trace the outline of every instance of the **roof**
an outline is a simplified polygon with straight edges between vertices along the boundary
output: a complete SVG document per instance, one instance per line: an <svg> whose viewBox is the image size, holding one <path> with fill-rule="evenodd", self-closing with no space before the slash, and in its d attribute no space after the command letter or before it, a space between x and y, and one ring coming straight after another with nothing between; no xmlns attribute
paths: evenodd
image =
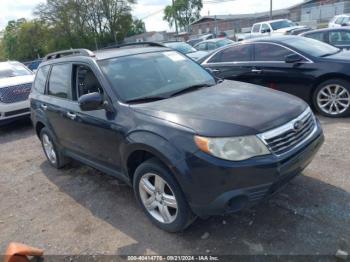
<svg viewBox="0 0 350 262"><path fill-rule="evenodd" d="M304 32L301 34L299 35L305 35L311 33L323 32L336 31L350 31L350 27L337 27L335 28L325 28L313 30L308 31Z"/></svg>
<svg viewBox="0 0 350 262"><path fill-rule="evenodd" d="M223 37L219 38L215 38L202 41L196 44L211 42L216 42L224 40L230 40L230 39Z"/></svg>
<svg viewBox="0 0 350 262"><path fill-rule="evenodd" d="M66 55L56 58L49 59L44 61L41 65L43 65L60 62L61 61L68 61L75 60L79 58L85 59L90 57L92 59L101 60L120 57L139 54L156 52L172 50L170 48L159 46L142 47L138 46L123 46L125 47L115 48L105 49L92 52L88 50L90 53L90 55L87 55L84 53L79 54L77 53L70 55ZM49 57L52 54L48 54ZM55 52L58 53L60 52Z"/></svg>
<svg viewBox="0 0 350 262"><path fill-rule="evenodd" d="M291 35L280 35L276 36L266 36L257 38L253 38L245 40L239 43L243 43L260 42L275 42L286 43L289 41L287 40L294 39L299 37L301 36ZM302 36L301 38L303 38Z"/></svg>
<svg viewBox="0 0 350 262"><path fill-rule="evenodd" d="M166 50L170 49L166 47L139 47L137 48L133 47L129 47L131 48L119 48L102 50L94 52L97 60L109 59L110 58L126 56L131 55L135 55L144 53L157 52Z"/></svg>

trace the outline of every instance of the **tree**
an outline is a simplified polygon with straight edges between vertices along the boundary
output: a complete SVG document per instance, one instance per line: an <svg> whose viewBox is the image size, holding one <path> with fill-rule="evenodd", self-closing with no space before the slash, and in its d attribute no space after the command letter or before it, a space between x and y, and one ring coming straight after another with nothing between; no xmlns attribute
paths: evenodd
<svg viewBox="0 0 350 262"><path fill-rule="evenodd" d="M145 23L140 19L134 19L132 23L131 27L127 34L127 36L131 36L141 34L146 32Z"/></svg>
<svg viewBox="0 0 350 262"><path fill-rule="evenodd" d="M202 0L175 0L173 5L168 5L164 10L164 15L163 20L167 21L168 22L170 26L174 26L175 21L175 19L178 24L178 25L181 30L190 31L190 24L196 20L200 18L200 12L203 7L203 5Z"/></svg>
<svg viewBox="0 0 350 262"><path fill-rule="evenodd" d="M47 52L47 47L45 39L47 38L47 28L38 21L35 20L31 21L27 21L24 19L15 20L9 21L4 33L4 36L2 41L3 51L3 56L9 59L18 60L28 60L37 58L38 56L42 56Z"/></svg>
<svg viewBox="0 0 350 262"><path fill-rule="evenodd" d="M131 5L135 3L135 0L47 0L46 3L39 4L34 13L43 21L49 25L52 30L56 32L58 49L65 45L66 48L73 47L83 47L91 48L97 45L105 45L112 42L118 42L122 41L132 26Z"/></svg>

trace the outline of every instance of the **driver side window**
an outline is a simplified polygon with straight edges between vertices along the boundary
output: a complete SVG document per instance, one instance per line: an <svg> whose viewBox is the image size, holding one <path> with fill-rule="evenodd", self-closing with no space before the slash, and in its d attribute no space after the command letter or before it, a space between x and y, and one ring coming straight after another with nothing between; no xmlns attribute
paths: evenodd
<svg viewBox="0 0 350 262"><path fill-rule="evenodd" d="M90 93L97 92L103 95L103 90L97 78L93 72L88 66L82 65L78 65L74 66L75 87L77 99L83 95L89 94Z"/></svg>

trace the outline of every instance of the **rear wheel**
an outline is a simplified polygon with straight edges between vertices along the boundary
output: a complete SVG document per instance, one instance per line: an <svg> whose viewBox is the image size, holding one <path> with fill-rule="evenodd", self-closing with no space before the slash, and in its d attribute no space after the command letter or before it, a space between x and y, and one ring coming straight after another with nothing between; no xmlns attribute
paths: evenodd
<svg viewBox="0 0 350 262"><path fill-rule="evenodd" d="M44 127L44 128L41 129L40 133L40 137L43 149L49 163L54 167L58 169L63 167L64 166L69 162L68 158L63 155L58 149L54 141L53 137L48 129Z"/></svg>
<svg viewBox="0 0 350 262"><path fill-rule="evenodd" d="M350 84L348 81L340 79L332 79L324 82L320 84L317 88L314 93L313 98L314 105L318 112L325 116L330 117L341 117L349 115L350 111Z"/></svg>
<svg viewBox="0 0 350 262"><path fill-rule="evenodd" d="M135 171L134 180L134 189L137 200L150 220L156 225L162 229L169 232L177 232L183 230L192 223L195 217L192 213L184 196L178 185L167 168L156 159L150 159L141 164Z"/></svg>

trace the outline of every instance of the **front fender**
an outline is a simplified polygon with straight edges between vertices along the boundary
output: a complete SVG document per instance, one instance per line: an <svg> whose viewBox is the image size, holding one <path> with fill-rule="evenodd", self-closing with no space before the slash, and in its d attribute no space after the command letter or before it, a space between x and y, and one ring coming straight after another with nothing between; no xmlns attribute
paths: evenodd
<svg viewBox="0 0 350 262"><path fill-rule="evenodd" d="M136 131L129 134L127 138L127 142L124 146L122 157L123 168L127 173L127 163L129 158L133 152L140 150L145 151L154 155L167 166L174 176L176 180L179 184L185 195L187 195L184 187L189 178L185 175L188 174L187 169L187 165L183 164L185 161L186 156L186 152L180 150L173 145L165 138L157 134L153 133L149 131Z"/></svg>

